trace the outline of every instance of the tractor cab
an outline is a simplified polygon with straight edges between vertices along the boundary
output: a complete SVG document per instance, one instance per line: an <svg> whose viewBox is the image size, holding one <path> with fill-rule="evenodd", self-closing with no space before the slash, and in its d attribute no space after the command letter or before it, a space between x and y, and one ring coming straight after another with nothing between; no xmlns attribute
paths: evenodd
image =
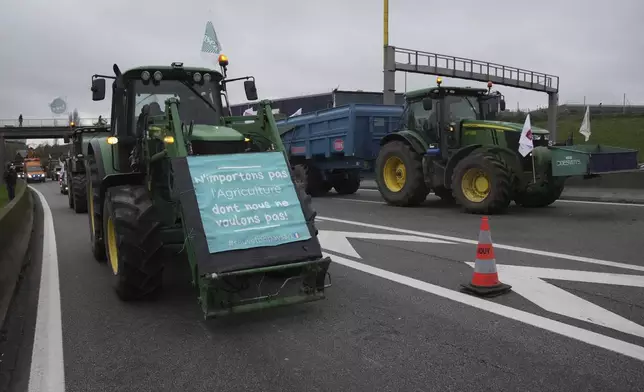
<svg viewBox="0 0 644 392"><path fill-rule="evenodd" d="M500 92L491 90L493 83L488 83L488 89L464 87L441 87L442 80L439 76L436 87L409 92L405 97L406 104L402 117L402 123L400 128L409 130L421 136L427 144L434 145L446 160L450 155L448 149L458 149L462 144L463 126L467 123L495 120L497 112L505 110L505 101Z"/></svg>

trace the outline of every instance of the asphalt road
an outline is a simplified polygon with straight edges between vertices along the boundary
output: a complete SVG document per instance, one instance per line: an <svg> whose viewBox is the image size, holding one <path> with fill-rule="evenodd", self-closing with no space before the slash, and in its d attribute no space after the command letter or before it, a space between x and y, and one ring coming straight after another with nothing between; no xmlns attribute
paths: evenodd
<svg viewBox="0 0 644 392"><path fill-rule="evenodd" d="M644 391L644 333L638 327L644 324L644 286L637 287L644 273L639 240L644 228L644 207L565 202L540 210L513 209L506 215L489 218L501 277L513 280L514 292L486 301L458 292L459 285L470 280L472 268L464 262L473 261L480 218L430 199L424 207L405 209L383 205L377 192L363 190L353 196L315 198L325 247L337 260L330 270L334 281L325 301L217 320L203 321L184 265L174 265L166 275L165 295L155 302L121 303L112 291L109 267L95 263L90 253L86 214L74 214L53 182L34 186L45 195L53 216L59 270L63 368L66 391L547 391ZM30 375L31 337L25 332L13 380L13 391L23 390ZM537 267L544 279L529 279L526 267ZM562 280L560 269L578 271ZM342 236L375 237L350 239L348 248ZM526 268L503 270L506 265ZM34 289L25 296L38 294Z"/></svg>

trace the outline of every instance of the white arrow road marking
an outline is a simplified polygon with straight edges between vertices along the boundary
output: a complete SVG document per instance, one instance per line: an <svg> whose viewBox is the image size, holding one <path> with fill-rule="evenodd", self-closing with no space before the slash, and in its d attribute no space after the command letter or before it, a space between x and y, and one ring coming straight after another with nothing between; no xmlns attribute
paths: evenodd
<svg viewBox="0 0 644 392"><path fill-rule="evenodd" d="M496 243L494 243L494 248L508 250L538 256L550 257L586 263L608 266L639 271L644 271L644 266L617 262L567 254L546 251ZM326 217L317 216L315 220L333 222L370 228L425 237L447 241L452 241L458 243L477 245L478 241L476 240L417 231L355 221ZM494 230L491 231L494 239ZM474 227L478 228L478 224Z"/></svg>
<svg viewBox="0 0 644 392"><path fill-rule="evenodd" d="M338 231L320 230L318 234L318 238L323 249L336 252L357 258L362 258L348 240L349 238L362 239L367 239L395 241L427 243L450 244L454 244L454 242L425 237L410 235L401 235L385 233L375 233L353 232Z"/></svg>
<svg viewBox="0 0 644 392"><path fill-rule="evenodd" d="M630 343L554 320L487 300L435 285L416 279L338 256L322 253L332 258L332 262L420 290L432 294L483 310L539 328L565 336L575 340L606 349L644 362L644 347Z"/></svg>
<svg viewBox="0 0 644 392"><path fill-rule="evenodd" d="M644 276L572 270L551 269L510 265L497 265L497 269L502 281L512 285L515 292L547 311L637 336L644 337L644 327L640 325L558 287L542 280L547 279L606 284L644 288ZM474 263L466 262L469 266L474 267Z"/></svg>

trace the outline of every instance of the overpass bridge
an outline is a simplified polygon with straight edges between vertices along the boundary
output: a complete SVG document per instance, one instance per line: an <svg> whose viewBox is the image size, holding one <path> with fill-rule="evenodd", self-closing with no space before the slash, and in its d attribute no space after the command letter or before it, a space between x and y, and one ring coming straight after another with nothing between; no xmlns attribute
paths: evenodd
<svg viewBox="0 0 644 392"><path fill-rule="evenodd" d="M68 119L51 119L24 119L21 125L17 119L10 120L6 119L0 119L0 178L2 178L7 160L5 149L5 140L44 139L42 138L57 139L64 138L72 132ZM76 126L91 126L98 123L98 118L81 118ZM104 120L109 124L110 118L105 118Z"/></svg>

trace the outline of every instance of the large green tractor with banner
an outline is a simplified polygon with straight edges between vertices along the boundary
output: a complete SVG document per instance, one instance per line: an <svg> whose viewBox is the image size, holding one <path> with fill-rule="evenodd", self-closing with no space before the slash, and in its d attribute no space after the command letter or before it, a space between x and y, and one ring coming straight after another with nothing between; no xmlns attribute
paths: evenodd
<svg viewBox="0 0 644 392"><path fill-rule="evenodd" d="M231 82L242 80L248 100L258 100L254 77L232 78L226 76L228 60L223 54L219 59L221 70L186 67L180 62L167 66L144 66L123 72L114 64L114 75L93 75L92 80L93 101L104 100L106 93L106 79L113 79L110 135L90 140L85 159L89 176L88 187L89 224L92 252L98 261L106 261L114 277L114 286L119 297L126 301L155 296L162 288L164 267L170 262L184 262L189 266L200 304L206 318L276 306L321 300L330 284L328 270L331 259L324 256L318 239L310 197L295 184L272 113L270 101L261 101L256 116L232 117L226 93Z"/></svg>
<svg viewBox="0 0 644 392"><path fill-rule="evenodd" d="M468 213L491 214L504 212L513 200L520 206L537 208L551 205L562 195L566 179L571 176L582 176L589 178L602 174L637 169L637 151L615 147L585 144L579 145L555 145L549 138L550 134L547 130L532 126L531 132L534 149L524 157L518 150L523 124L495 121L499 110L505 110L505 100L499 92L493 92L491 82L487 89L452 87L443 87L438 77L437 86L407 93L400 129L383 137L376 161L376 180L379 191L387 203L398 206L415 206L422 203L431 191L445 201L456 202Z"/></svg>

